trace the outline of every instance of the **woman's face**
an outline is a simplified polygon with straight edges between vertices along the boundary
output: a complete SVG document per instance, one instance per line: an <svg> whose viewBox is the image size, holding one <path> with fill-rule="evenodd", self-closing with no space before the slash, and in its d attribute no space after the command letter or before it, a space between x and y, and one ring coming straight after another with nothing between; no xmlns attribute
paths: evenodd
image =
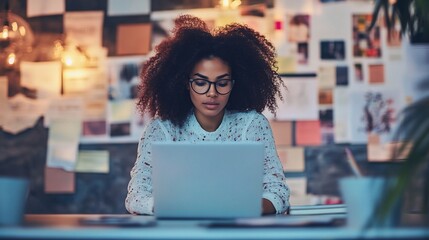
<svg viewBox="0 0 429 240"><path fill-rule="evenodd" d="M195 108L195 115L201 124L205 122L209 123L218 122L219 124L223 117L224 109L228 101L232 88L231 71L228 65L218 57L211 57L203 59L196 64L192 72L190 78L194 80L189 85L190 98Z"/></svg>

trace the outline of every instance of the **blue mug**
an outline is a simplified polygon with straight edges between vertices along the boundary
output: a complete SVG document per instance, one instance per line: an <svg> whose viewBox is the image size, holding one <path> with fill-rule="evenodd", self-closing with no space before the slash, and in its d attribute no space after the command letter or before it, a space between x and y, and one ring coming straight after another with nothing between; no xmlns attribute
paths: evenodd
<svg viewBox="0 0 429 240"><path fill-rule="evenodd" d="M0 226L16 226L21 224L22 222L25 211L26 202L29 190L29 185L27 179L8 177L0 177Z"/></svg>

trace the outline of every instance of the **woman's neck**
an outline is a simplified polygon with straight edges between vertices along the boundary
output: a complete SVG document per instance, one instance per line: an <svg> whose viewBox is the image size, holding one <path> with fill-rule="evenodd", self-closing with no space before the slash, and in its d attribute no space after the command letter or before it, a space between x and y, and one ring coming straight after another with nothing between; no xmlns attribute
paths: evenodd
<svg viewBox="0 0 429 240"><path fill-rule="evenodd" d="M200 125L204 130L208 132L212 132L216 131L222 122L225 111L224 109L222 112L221 112L217 115L213 117L210 117L204 116L198 112L194 112L196 119Z"/></svg>

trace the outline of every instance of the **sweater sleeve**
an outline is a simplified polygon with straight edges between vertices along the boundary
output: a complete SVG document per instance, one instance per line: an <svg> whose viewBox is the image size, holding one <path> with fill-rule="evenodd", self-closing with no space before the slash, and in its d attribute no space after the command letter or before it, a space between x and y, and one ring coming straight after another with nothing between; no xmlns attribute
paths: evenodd
<svg viewBox="0 0 429 240"><path fill-rule="evenodd" d="M133 214L146 214L153 215L153 205L154 207L152 192L152 166L151 147L153 142L158 141L164 141L166 138L166 134L163 130L160 121L156 120L150 123L145 130L138 144L137 157L136 161L130 173L131 179L128 185L128 193L125 202L125 206L128 211Z"/></svg>
<svg viewBox="0 0 429 240"><path fill-rule="evenodd" d="M267 119L262 114L256 113L246 132L246 140L253 141L262 141L265 146L264 173L263 182L263 198L270 200L274 206L277 214L281 214L287 211L289 204L290 191L287 185L282 166L277 153L271 128Z"/></svg>

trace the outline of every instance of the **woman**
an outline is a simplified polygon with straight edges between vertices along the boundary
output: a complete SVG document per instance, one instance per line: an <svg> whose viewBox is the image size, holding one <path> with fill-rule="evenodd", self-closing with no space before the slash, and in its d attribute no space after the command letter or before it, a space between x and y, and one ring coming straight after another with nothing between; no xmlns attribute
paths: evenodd
<svg viewBox="0 0 429 240"><path fill-rule="evenodd" d="M277 155L271 129L268 120L260 113L267 107L274 113L276 106L276 95L280 95L279 88L284 85L275 70L276 66L274 46L261 35L249 28L238 24L232 24L211 32L202 20L185 14L176 19L172 37L165 40L157 46L155 55L144 65L141 76L140 95L138 106L143 113L147 112L156 118L147 126L139 143L137 160L132 170L125 204L128 211L134 214L153 214L151 144L155 141L185 141L189 142L212 141L262 141L265 145L264 176L261 214L285 213L289 205L289 190L286 184L281 164Z"/></svg>

